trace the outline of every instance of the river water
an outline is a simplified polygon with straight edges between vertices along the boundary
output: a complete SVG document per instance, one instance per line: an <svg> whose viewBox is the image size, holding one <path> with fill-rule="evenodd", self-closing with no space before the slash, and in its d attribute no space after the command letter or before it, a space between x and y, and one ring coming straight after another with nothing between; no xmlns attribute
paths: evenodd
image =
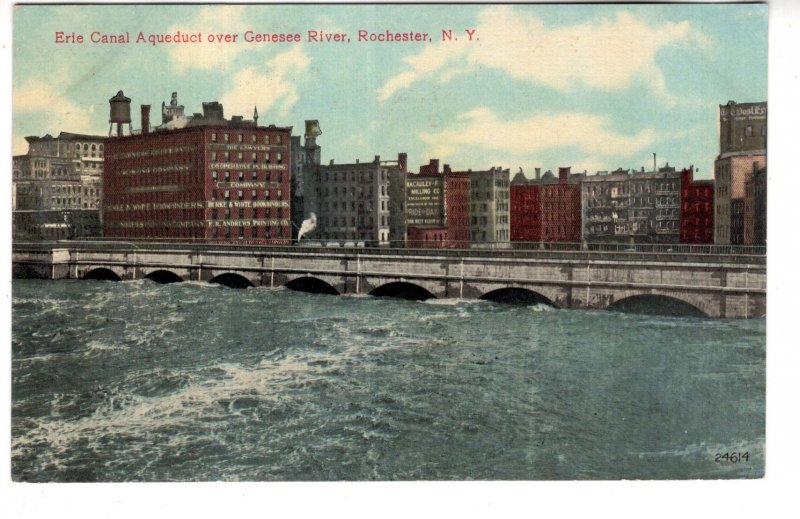
<svg viewBox="0 0 800 519"><path fill-rule="evenodd" d="M150 281L123 282L14 280L13 285L12 374L12 474L15 481L225 481L651 479L760 477L764 473L765 403L765 321L658 317L597 311L555 310L540 306L511 306L482 301L434 300L423 302L367 297L313 295L284 289L236 289L196 282L160 285Z"/></svg>

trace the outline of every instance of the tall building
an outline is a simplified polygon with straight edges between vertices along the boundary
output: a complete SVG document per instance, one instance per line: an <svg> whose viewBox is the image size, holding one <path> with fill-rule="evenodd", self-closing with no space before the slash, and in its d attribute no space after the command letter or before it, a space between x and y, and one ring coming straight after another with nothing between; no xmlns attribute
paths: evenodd
<svg viewBox="0 0 800 519"><path fill-rule="evenodd" d="M65 132L60 132L57 138L47 134L43 137L30 136L26 138L28 150L25 155L14 156L12 160L12 210L27 212L14 217L14 238L19 239L65 239L79 237L98 236L102 190L104 146L103 137ZM85 222L76 227L72 222ZM64 212L82 212L72 215Z"/></svg>
<svg viewBox="0 0 800 519"><path fill-rule="evenodd" d="M585 176L581 174L571 174L570 167L559 168L558 182L545 182L540 186L541 228L541 240L545 242L563 242L578 243L581 238L581 195L580 180Z"/></svg>
<svg viewBox="0 0 800 519"><path fill-rule="evenodd" d="M430 159L429 164L421 166L418 174L408 173L406 180L406 221L408 232L408 246L412 248L438 248L445 247L447 243L447 230L445 222L445 201L444 176L439 167L439 159Z"/></svg>
<svg viewBox="0 0 800 519"><path fill-rule="evenodd" d="M715 161L714 170L715 186L714 207L714 243L719 244L744 244L744 203L734 202L736 200L743 200L745 196L745 185L754 171L766 167L767 139L767 102L739 103L730 100L726 105L719 105L720 152Z"/></svg>
<svg viewBox="0 0 800 519"><path fill-rule="evenodd" d="M122 240L170 240L260 244L289 244L291 240L290 205L290 183L291 161L290 147L291 127L258 126L256 111L252 121L239 116L225 120L222 105L216 102L203 103L203 113L180 119L179 113L157 128L150 129L148 105L142 105L142 128L140 133L123 135L119 123L117 134L105 140L104 212L104 231L107 238ZM119 96L112 98L112 125L131 116Z"/></svg>
<svg viewBox="0 0 800 519"><path fill-rule="evenodd" d="M400 153L397 161L381 162L380 157L376 155L373 161L348 164L335 164L333 160L327 165L318 166L315 170L312 179L317 211L317 228L314 232L314 238L329 240L363 241L373 245L389 246L392 238L390 219L392 212L390 179L398 177L398 182L393 186L399 191L399 176L405 177L405 153ZM395 200L395 215L405 207Z"/></svg>
<svg viewBox="0 0 800 519"><path fill-rule="evenodd" d="M445 213L445 222L447 229L447 247L465 249L470 247L471 228L470 211L471 180L469 172L462 171L460 172L452 171L449 165L445 164L444 169Z"/></svg>
<svg viewBox="0 0 800 519"><path fill-rule="evenodd" d="M310 218L312 213L316 214L318 212L313 183L313 174L321 163L321 148L316 142L316 138L323 133L317 120L305 120L305 142L301 144L301 136L292 136L291 141L292 165L291 183L292 201L291 207L292 235L295 239L304 220Z"/></svg>
<svg viewBox="0 0 800 519"><path fill-rule="evenodd" d="M693 168L681 170L681 199L680 222L680 243L687 244L713 244L714 223L714 183L710 180L693 180Z"/></svg>
<svg viewBox="0 0 800 519"><path fill-rule="evenodd" d="M535 180L528 179L521 170L515 175L510 184L510 201L511 205L510 212L511 219L510 230L510 238L512 242L538 242L542 241L541 224L542 215L540 193L540 171L537 167Z"/></svg>
<svg viewBox="0 0 800 519"><path fill-rule="evenodd" d="M486 246L501 247L508 246L510 238L510 219L509 215L510 205L509 189L510 185L509 170L497 166L485 171L470 171L471 189L470 208L471 222L470 229L472 246L482 247Z"/></svg>
<svg viewBox="0 0 800 519"><path fill-rule="evenodd" d="M586 242L641 243L678 243L680 239L680 173L668 164L656 172L634 171L619 169L612 172L599 172L595 175L585 177L581 184L582 226L582 239Z"/></svg>
<svg viewBox="0 0 800 519"><path fill-rule="evenodd" d="M744 215L744 245L751 245L766 246L767 224L767 214L766 210L767 200L767 168L759 168L754 170L752 174L745 184Z"/></svg>
<svg viewBox="0 0 800 519"><path fill-rule="evenodd" d="M573 174L570 167L561 167L557 178L550 170L540 175L540 168L536 168L535 179L527 179L521 170L515 176L511 183L511 242L579 242L581 235L581 193L580 182L586 175L579 173Z"/></svg>
<svg viewBox="0 0 800 519"><path fill-rule="evenodd" d="M388 170L389 181L390 233L390 245L394 247L404 247L407 236L407 209L406 205L407 185L407 153L399 153L397 161L386 161L382 163Z"/></svg>

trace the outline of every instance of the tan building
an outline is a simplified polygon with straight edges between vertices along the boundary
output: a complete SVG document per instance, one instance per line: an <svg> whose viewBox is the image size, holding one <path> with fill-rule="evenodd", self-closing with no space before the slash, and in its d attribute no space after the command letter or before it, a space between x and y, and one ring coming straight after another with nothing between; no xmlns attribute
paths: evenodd
<svg viewBox="0 0 800 519"><path fill-rule="evenodd" d="M499 167L493 167L488 171L469 171L471 185L470 192L470 231L472 246L477 247L487 246L498 247L510 246L510 170Z"/></svg>
<svg viewBox="0 0 800 519"><path fill-rule="evenodd" d="M86 235L72 226L71 222L79 220L83 222L91 220L87 225L80 225L81 229L91 229L95 233L100 221L99 209L101 205L104 156L103 137L62 132L56 138L48 134L43 137L30 136L26 138L29 148L25 155L14 156L12 160L12 210L26 213L14 216L14 238L19 239L66 239ZM81 218L76 218L62 213L66 211L81 211Z"/></svg>
<svg viewBox="0 0 800 519"><path fill-rule="evenodd" d="M745 185L756 170L766 167L767 139L767 102L738 104L730 100L727 104L719 106L720 120L720 153L715 161L714 170L715 187L714 200L715 204L714 215L714 243L724 245L731 244L740 245L745 243L744 222L744 209Z"/></svg>

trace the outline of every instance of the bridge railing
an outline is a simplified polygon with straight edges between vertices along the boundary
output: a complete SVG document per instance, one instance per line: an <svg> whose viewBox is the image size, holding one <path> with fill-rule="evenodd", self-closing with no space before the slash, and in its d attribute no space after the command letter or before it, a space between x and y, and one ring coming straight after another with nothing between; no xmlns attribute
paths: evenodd
<svg viewBox="0 0 800 519"><path fill-rule="evenodd" d="M28 250L33 251L66 248L80 252L169 251L193 253L248 254L267 254L372 255L399 257L416 256L463 258L475 258L544 259L586 261L601 260L751 264L767 264L764 247L704 245L656 244L642 244L630 245L603 243L538 243L489 244L468 248L419 248L379 247L359 246L355 244L332 242L315 246L299 245L266 245L222 244L210 242L153 242L149 241L85 240L70 241L64 240L53 242L14 242L14 252Z"/></svg>

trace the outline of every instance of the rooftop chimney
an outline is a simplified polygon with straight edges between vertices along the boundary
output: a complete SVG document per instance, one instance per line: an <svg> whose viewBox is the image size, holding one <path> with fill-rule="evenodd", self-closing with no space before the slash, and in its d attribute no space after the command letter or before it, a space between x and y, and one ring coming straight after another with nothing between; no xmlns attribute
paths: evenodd
<svg viewBox="0 0 800 519"><path fill-rule="evenodd" d="M149 134L150 120L150 111L151 105L141 105L141 134L145 135Z"/></svg>
<svg viewBox="0 0 800 519"><path fill-rule="evenodd" d="M559 167L559 184L566 184L570 173L571 167Z"/></svg>

